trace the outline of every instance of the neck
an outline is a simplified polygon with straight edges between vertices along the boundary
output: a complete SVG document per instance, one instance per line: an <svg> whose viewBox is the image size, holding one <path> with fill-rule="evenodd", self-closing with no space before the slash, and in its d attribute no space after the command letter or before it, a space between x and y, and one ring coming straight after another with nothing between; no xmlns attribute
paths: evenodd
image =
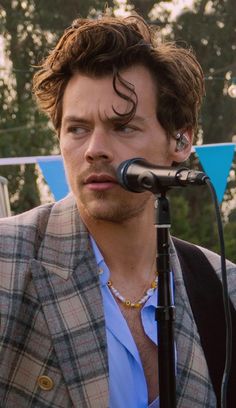
<svg viewBox="0 0 236 408"><path fill-rule="evenodd" d="M154 276L156 269L155 261L156 255L156 231L154 225L154 209L151 204L148 210L147 208L143 213L122 223L117 223L95 220L82 213L83 220L92 236L95 240L113 276L120 279L127 279L131 281L135 276L142 280L146 280L148 276Z"/></svg>

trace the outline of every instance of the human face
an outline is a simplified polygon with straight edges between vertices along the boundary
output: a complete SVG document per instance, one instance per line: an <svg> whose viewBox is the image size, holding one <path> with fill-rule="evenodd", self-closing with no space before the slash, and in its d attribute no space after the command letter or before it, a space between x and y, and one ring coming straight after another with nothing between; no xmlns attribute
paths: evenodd
<svg viewBox="0 0 236 408"><path fill-rule="evenodd" d="M134 66L121 72L121 76L127 81L133 84L138 100L136 113L133 119L126 125L122 125L117 121L118 117L113 110L123 113L130 109L130 105L114 91L112 83L112 76L105 76L101 78L92 77L76 73L70 80L65 90L62 108L62 123L60 135L60 145L69 183L76 200L82 217L113 222L120 222L135 216L145 210L152 199L151 193L147 192L138 194L126 191L118 184L116 176L116 169L121 162L135 157L142 157L153 163L161 165L171 165L173 159L172 152L174 148L168 139L164 130L156 118L156 85L148 70L142 66ZM123 86L118 84L119 91L129 93Z"/></svg>

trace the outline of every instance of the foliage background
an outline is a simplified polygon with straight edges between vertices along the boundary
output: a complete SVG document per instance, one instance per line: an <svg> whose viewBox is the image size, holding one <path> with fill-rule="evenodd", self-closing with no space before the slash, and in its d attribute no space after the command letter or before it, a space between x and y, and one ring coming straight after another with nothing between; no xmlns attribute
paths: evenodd
<svg viewBox="0 0 236 408"><path fill-rule="evenodd" d="M103 11L106 5L110 7L110 13L119 13L120 8L128 13L134 8L150 22L159 26L160 35L177 42L182 45L186 43L192 46L203 68L206 79L206 95L201 114L196 143L210 143L231 142L236 132L236 101L227 95L227 89L236 75L236 23L235 0L193 0L191 8L185 9L174 19L170 11L175 1L135 0L119 1L87 0L55 0L51 3L47 0L0 0L0 35L4 40L4 62L0 64L0 157L13 157L54 154L59 153L56 139L48 119L38 112L31 94L31 80L35 69L44 55L48 53L64 30L77 15L96 17ZM214 211L208 191L200 189L185 189L170 191L173 234L217 251L217 234ZM41 204L42 198L39 187L37 166L32 165L24 166L1 166L1 175L8 178L12 213L19 213ZM226 252L229 259L236 261L236 230L235 173L233 170L223 206ZM191 157L190 166L199 167L195 157Z"/></svg>

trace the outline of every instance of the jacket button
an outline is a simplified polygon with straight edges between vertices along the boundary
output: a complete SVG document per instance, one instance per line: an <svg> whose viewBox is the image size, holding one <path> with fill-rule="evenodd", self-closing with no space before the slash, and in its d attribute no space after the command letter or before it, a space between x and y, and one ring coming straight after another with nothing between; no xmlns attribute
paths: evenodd
<svg viewBox="0 0 236 408"><path fill-rule="evenodd" d="M38 385L42 390L47 391L51 390L52 389L54 385L53 381L49 376L43 375L38 377Z"/></svg>

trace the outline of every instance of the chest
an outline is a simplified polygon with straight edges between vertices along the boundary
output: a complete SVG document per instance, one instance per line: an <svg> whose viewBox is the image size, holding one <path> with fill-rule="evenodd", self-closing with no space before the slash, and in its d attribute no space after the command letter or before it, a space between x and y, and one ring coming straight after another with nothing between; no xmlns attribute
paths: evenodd
<svg viewBox="0 0 236 408"><path fill-rule="evenodd" d="M142 364L146 380L148 391L148 395L149 403L153 401L157 397L159 388L158 381L158 352L157 347L150 339L146 334L143 328L141 319L140 310L129 309L125 307L121 309L122 313L125 318L137 347Z"/></svg>

